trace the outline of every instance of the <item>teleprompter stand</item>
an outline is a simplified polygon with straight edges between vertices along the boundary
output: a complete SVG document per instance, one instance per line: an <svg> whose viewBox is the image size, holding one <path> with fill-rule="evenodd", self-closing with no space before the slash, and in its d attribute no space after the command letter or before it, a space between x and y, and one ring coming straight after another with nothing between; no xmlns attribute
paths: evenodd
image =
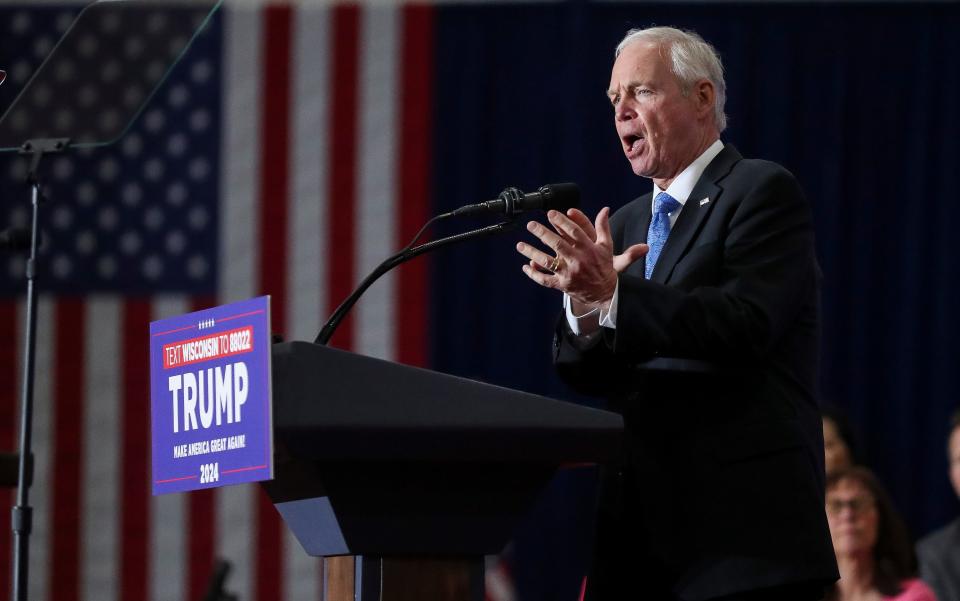
<svg viewBox="0 0 960 601"><path fill-rule="evenodd" d="M618 453L623 420L619 415L304 342L293 342L273 345L273 390L275 441L275 479L261 484L308 555L326 557L323 601L479 601L483 595L483 555L499 553L558 468L604 462Z"/></svg>
<svg viewBox="0 0 960 601"><path fill-rule="evenodd" d="M173 0L162 3L149 0L115 0L90 4L81 13L0 118L0 152L17 152L30 156L27 181L30 190L32 209L29 257L26 262L27 298L19 447L17 462L17 499L12 511L13 551L12 600L24 601L28 598L29 542L33 519L29 500L36 327L37 283L40 272L39 255L41 191L40 167L43 156L79 148L91 149L106 146L122 138L220 4L220 0ZM78 81L95 102L78 102ZM124 52L134 36L142 52ZM114 75L105 77L108 60ZM8 456L3 458L2 467L10 463Z"/></svg>
<svg viewBox="0 0 960 601"><path fill-rule="evenodd" d="M33 396L35 364L37 294L36 284L38 259L40 207L43 200L38 172L40 163L44 154L63 152L68 147L69 138L53 139L36 139L25 142L20 152L31 156L27 179L31 192L31 204L32 208L30 249L25 271L27 281L26 324L21 403L21 418L19 444L17 490L16 503L12 509L13 551L13 598L19 601L26 600L29 559L29 538L32 528L32 509L29 504L30 470L32 455L32 434Z"/></svg>

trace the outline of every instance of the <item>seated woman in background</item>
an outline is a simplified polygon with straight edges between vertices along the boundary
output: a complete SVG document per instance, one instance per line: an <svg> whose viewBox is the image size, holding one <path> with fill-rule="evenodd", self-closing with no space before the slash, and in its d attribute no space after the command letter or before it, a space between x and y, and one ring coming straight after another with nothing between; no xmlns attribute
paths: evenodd
<svg viewBox="0 0 960 601"><path fill-rule="evenodd" d="M896 513L889 498L873 474L864 467L849 467L836 470L828 476L826 488L826 511L841 578L827 594L827 601L936 601L936 597L928 586L915 577L915 562L912 548L902 521Z"/></svg>

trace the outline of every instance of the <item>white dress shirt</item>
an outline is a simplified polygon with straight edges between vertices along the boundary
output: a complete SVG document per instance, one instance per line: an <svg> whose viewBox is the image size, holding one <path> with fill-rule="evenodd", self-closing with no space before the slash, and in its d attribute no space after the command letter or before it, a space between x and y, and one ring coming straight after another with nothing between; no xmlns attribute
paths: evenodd
<svg viewBox="0 0 960 601"><path fill-rule="evenodd" d="M677 176L665 191L681 205L678 209L668 214L672 229L680 213L707 166L720 152L725 145L718 139L711 145ZM599 327L616 328L619 285L617 285L608 312L595 309L583 315L575 316L572 310L572 304L568 295L564 294L563 301L568 323L573 333L580 336L582 331L585 336L599 333ZM663 191L654 182L651 203L651 213L655 210L655 200L657 195Z"/></svg>

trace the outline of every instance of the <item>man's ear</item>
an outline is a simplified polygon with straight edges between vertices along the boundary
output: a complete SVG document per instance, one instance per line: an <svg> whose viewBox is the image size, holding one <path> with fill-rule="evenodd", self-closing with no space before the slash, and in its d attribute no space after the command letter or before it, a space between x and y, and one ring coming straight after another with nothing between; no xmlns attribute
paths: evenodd
<svg viewBox="0 0 960 601"><path fill-rule="evenodd" d="M697 112L700 116L704 116L714 110L715 98L716 93L712 82L706 79L702 79L695 84L692 96L694 100Z"/></svg>

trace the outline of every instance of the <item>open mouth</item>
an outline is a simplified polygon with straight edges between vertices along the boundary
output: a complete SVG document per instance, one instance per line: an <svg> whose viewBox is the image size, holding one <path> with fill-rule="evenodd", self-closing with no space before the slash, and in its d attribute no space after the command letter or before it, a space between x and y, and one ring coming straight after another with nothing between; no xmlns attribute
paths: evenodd
<svg viewBox="0 0 960 601"><path fill-rule="evenodd" d="M644 140L644 137L638 134L628 134L622 137L625 151L628 155L632 155L638 153Z"/></svg>

